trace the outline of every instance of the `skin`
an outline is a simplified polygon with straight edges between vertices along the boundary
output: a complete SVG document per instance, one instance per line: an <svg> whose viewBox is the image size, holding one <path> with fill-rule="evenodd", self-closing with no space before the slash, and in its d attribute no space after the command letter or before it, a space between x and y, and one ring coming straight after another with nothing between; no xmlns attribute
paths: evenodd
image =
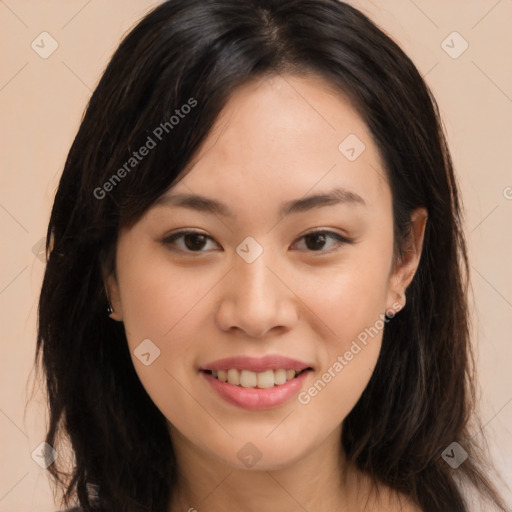
<svg viewBox="0 0 512 512"><path fill-rule="evenodd" d="M348 101L319 77L279 76L258 80L240 87L232 96L183 177L167 194L198 194L221 201L235 213L233 218L164 203L153 205L133 227L121 231L116 252L116 271L106 281L115 320L124 322L134 366L145 389L167 419L182 477L170 510L318 511L361 510L417 510L402 496L401 504L382 486L380 504L370 492L368 479L346 463L340 444L342 422L359 399L375 368L382 341L382 328L324 388L305 405L294 398L274 409L250 412L223 401L199 373L200 366L217 359L237 355L283 354L309 363L314 367L302 389L309 389L366 328L373 327L384 312L396 312L405 305L405 291L418 267L427 215L424 209L412 211L413 230L403 259L393 261L392 199L379 153L363 120ZM366 205L347 203L325 206L280 217L277 210L282 202L330 190L340 186L362 197ZM348 134L355 134L367 147L355 161L349 161L337 148ZM235 248L249 235L263 248L263 253L250 264L240 257ZM133 353L144 339L149 339L160 349L160 356L146 367ZM166 244L163 239L186 227L210 236L201 243L181 238ZM250 441L262 456L256 465L248 469L236 455ZM320 227L349 238L353 243L338 243L328 236L323 243L303 236Z"/></svg>

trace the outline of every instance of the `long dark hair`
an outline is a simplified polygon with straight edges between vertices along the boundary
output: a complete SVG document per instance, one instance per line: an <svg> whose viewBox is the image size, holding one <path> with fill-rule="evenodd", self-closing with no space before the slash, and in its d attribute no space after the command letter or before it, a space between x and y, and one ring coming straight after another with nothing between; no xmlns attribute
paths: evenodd
<svg viewBox="0 0 512 512"><path fill-rule="evenodd" d="M425 511L468 511L462 487L467 484L504 509L502 500L482 469L481 449L467 428L476 400L467 303L468 266L457 186L435 99L417 70L401 49L363 14L346 4L332 0L169 0L150 12L123 40L94 91L66 161L53 206L47 234L47 265L40 298L36 363L45 371L50 416L46 442L56 447L69 438L75 459L71 470L60 467L58 459L48 470L63 489L63 501L67 506L77 497L85 511L92 510L91 485L97 485L103 509L119 512L136 510L167 511L178 474L167 422L143 388L132 365L123 325L108 318L104 279L114 268L113 259L119 228L132 225L180 177L235 88L253 79L279 74L320 75L350 100L366 123L383 158L393 198L395 249L399 255L409 231L411 210L423 205L429 212L420 266L407 291L407 306L385 327L381 352L374 372L360 399L344 421L342 445L350 461L374 480L407 495ZM440 455L454 441L470 456L455 470ZM132 161L134 151L148 142L148 136L155 145L144 159Z"/></svg>

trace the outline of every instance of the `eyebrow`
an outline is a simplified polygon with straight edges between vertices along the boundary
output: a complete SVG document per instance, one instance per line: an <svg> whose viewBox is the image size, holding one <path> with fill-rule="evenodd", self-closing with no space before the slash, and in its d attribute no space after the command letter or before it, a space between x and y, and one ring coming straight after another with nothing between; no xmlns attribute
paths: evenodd
<svg viewBox="0 0 512 512"><path fill-rule="evenodd" d="M342 204L349 204L353 205L366 206L366 203L361 196L351 191L341 188L336 188L330 191L288 201L281 204L279 211L279 216L283 217L290 214L308 211L317 208ZM161 196L156 202L155 205L163 205L176 206L227 217L235 217L234 212L225 204L214 199L199 195L193 194L169 194Z"/></svg>

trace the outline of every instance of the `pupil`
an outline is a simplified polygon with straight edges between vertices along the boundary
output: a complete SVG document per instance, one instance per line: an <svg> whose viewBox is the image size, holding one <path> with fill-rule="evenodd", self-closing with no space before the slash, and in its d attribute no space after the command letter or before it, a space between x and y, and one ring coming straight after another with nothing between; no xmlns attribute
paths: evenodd
<svg viewBox="0 0 512 512"><path fill-rule="evenodd" d="M188 249L193 250L197 250L203 248L205 243L206 239L205 235L199 234L187 234L189 235L185 235L185 244Z"/></svg>
<svg viewBox="0 0 512 512"><path fill-rule="evenodd" d="M317 233L313 234L307 235L306 240L306 244L309 249L315 250L322 249L325 243L326 238L325 234L320 233ZM312 244L311 244L307 242L312 240L316 240L318 243L313 242Z"/></svg>

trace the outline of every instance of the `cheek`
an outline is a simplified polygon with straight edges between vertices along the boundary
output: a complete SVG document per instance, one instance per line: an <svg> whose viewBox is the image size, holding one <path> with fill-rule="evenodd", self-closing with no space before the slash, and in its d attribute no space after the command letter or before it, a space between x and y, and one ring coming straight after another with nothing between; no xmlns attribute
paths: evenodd
<svg viewBox="0 0 512 512"><path fill-rule="evenodd" d="M148 265L149 258L139 258L135 254L129 263L123 260L124 268L119 274L120 289L123 312L123 321L133 364L142 385L157 407L170 421L186 430L192 428L187 419L200 416L205 413L190 397L187 391L191 389L190 380L194 378L191 372L196 354L191 348L191 340L198 339L197 332L205 318L204 306L207 302L202 300L213 287L216 281L212 275L200 275L161 263L154 257ZM190 286L192 277L194 286Z"/></svg>
<svg viewBox="0 0 512 512"><path fill-rule="evenodd" d="M322 392L327 412L329 408L327 402L337 401L342 408L353 406L369 380L379 355L383 330L386 324L385 313L386 289L385 282L379 281L370 272L362 273L348 272L339 274L337 278L326 279L324 285L320 287L321 281L317 279L315 290L303 295L304 301L319 319L318 324L322 324L322 334L323 346L317 349L321 359L320 383L311 392L311 397ZM329 392L323 392L324 388L329 388Z"/></svg>
<svg viewBox="0 0 512 512"><path fill-rule="evenodd" d="M367 385L374 371L380 353L385 317L382 311L385 303L385 286L380 282L376 282L370 272L360 275L348 273L326 282L322 293L310 294L308 299L312 309L329 328L323 330L323 346L318 348L321 365L312 382L296 397L302 414L304 428L303 433L304 437L314 437L316 432L329 431L334 430L346 417L356 404Z"/></svg>
<svg viewBox="0 0 512 512"><path fill-rule="evenodd" d="M195 308L215 285L219 278L211 272L197 268L193 270L173 265L172 266L164 254L157 257L149 251L132 252L129 260L124 259L119 262L119 273L120 291L123 313L123 318L130 345L140 338L171 339L176 338L175 334L188 324Z"/></svg>
<svg viewBox="0 0 512 512"><path fill-rule="evenodd" d="M354 406L370 380L380 353L383 331L386 325L385 311L388 287L388 276L392 258L392 244L383 240L378 250L358 248L357 256L349 257L340 265L327 271L321 270L294 281L301 284L299 295L318 319L317 325L322 325L321 337L324 345L317 349L321 358L321 368L315 382L298 397L300 403L311 412L321 415L325 421L334 424L344 418Z"/></svg>
<svg viewBox="0 0 512 512"><path fill-rule="evenodd" d="M123 319L128 345L134 366L142 384L157 406L162 410L169 407L169 397L172 396L176 407L182 410L187 398L180 387L180 383L185 384L196 356L190 345L190 340L197 339L197 331L205 320L204 304L208 294L214 287L219 278L210 272L196 272L170 265L167 257L150 250L142 250L141 246L124 246L120 245L117 264ZM181 397L185 401L180 405Z"/></svg>
<svg viewBox="0 0 512 512"><path fill-rule="evenodd" d="M345 350L358 335L376 324L380 325L386 309L389 282L388 278L392 257L392 245L388 242L387 247L380 245L378 251L368 247L351 248L346 257L335 266L316 269L312 272L298 272L292 282L296 284L295 292L324 326L322 336L330 352Z"/></svg>

